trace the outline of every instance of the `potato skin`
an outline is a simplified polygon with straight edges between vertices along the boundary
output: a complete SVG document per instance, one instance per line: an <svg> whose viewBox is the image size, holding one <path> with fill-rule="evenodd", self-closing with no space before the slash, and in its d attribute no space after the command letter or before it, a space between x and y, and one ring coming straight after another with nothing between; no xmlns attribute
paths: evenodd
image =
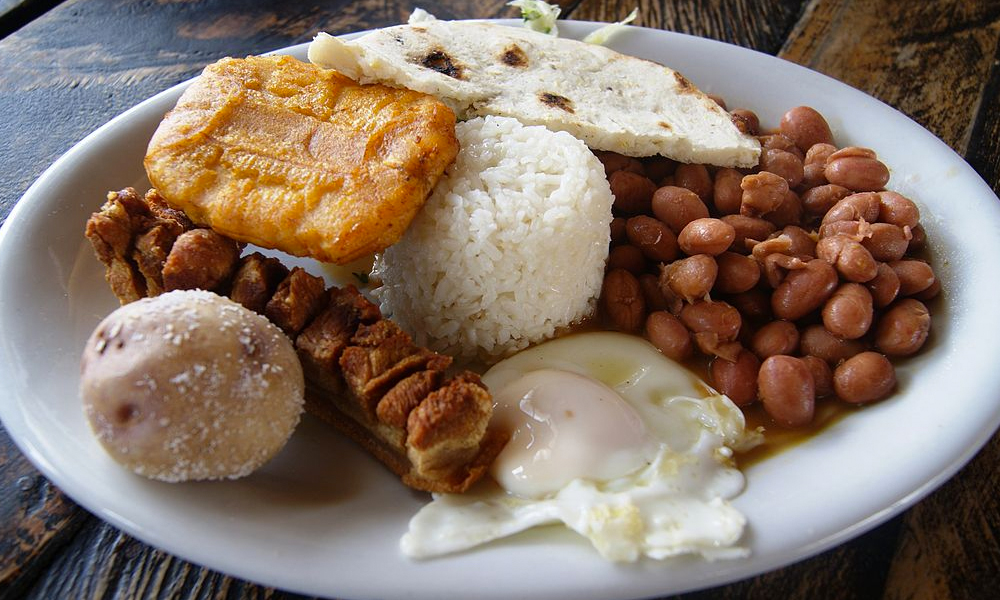
<svg viewBox="0 0 1000 600"><path fill-rule="evenodd" d="M80 390L85 415L99 442L114 460L139 475L167 482L243 477L262 465L282 448L301 417L304 399L303 369L288 337L263 317L213 293L204 291L176 291L124 305L100 322L88 341L82 356Z"/></svg>

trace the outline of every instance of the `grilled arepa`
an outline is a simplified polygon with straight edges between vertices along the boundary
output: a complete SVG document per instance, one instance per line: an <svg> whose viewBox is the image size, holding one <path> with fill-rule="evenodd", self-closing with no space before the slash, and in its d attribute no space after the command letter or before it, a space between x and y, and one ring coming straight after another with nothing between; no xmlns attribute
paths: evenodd
<svg viewBox="0 0 1000 600"><path fill-rule="evenodd" d="M345 263L383 249L398 240L458 151L453 111L427 94L377 85L361 85L336 72L316 67L287 56L265 56L240 59L225 58L207 67L166 116L151 139L144 162L149 179L171 206L183 210L193 221L237 240L334 263Z"/></svg>

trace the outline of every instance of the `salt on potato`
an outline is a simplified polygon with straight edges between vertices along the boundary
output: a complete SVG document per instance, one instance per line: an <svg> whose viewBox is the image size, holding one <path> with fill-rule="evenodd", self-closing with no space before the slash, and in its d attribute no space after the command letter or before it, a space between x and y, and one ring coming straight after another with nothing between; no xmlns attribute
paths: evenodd
<svg viewBox="0 0 1000 600"><path fill-rule="evenodd" d="M82 357L80 390L87 419L98 439L113 459L139 475L170 482L243 477L265 463L283 447L300 419L304 401L304 380L301 365L289 339L264 317L210 291L175 291L122 306L101 322L88 341Z"/></svg>

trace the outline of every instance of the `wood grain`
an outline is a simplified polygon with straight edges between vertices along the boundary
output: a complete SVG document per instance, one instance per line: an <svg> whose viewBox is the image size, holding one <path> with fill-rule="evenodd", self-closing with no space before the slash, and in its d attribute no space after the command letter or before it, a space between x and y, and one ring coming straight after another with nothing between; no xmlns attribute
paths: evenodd
<svg viewBox="0 0 1000 600"><path fill-rule="evenodd" d="M19 196L47 165L90 131L138 101L196 74L204 65L226 54L241 55L307 41L317 29L340 33L402 22L411 8L408 3L336 0L321 3L203 0L70 0L0 42L0 211L5 216ZM618 21L636 5L641 9L638 24L723 40L781 56L833 76L900 108L966 157L997 191L1000 183L1000 0L943 0L921 3L881 0L695 0L619 2L612 0L561 0L565 16L580 20ZM686 599L854 598L863 599L979 598L1000 587L998 475L994 466L1000 457L998 437L953 480L905 514L848 543L784 569L724 587L680 596ZM7 513L0 514L0 599L26 594L30 598L301 598L203 569L149 547L87 514L45 481L0 431L0 500ZM470 3L457 0L437 0L418 3L441 18L517 16L504 0Z"/></svg>

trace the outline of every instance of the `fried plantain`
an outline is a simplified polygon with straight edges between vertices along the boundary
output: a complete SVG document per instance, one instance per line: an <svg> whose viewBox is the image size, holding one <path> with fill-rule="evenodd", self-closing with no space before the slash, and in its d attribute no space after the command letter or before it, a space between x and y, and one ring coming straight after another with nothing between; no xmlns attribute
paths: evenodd
<svg viewBox="0 0 1000 600"><path fill-rule="evenodd" d="M381 250L398 240L458 151L454 113L437 99L422 93L376 85L361 85L337 73L283 55L221 60L207 67L163 120L150 141L144 163L149 178L169 204L184 211L192 220L238 240L332 263L345 263Z"/></svg>

